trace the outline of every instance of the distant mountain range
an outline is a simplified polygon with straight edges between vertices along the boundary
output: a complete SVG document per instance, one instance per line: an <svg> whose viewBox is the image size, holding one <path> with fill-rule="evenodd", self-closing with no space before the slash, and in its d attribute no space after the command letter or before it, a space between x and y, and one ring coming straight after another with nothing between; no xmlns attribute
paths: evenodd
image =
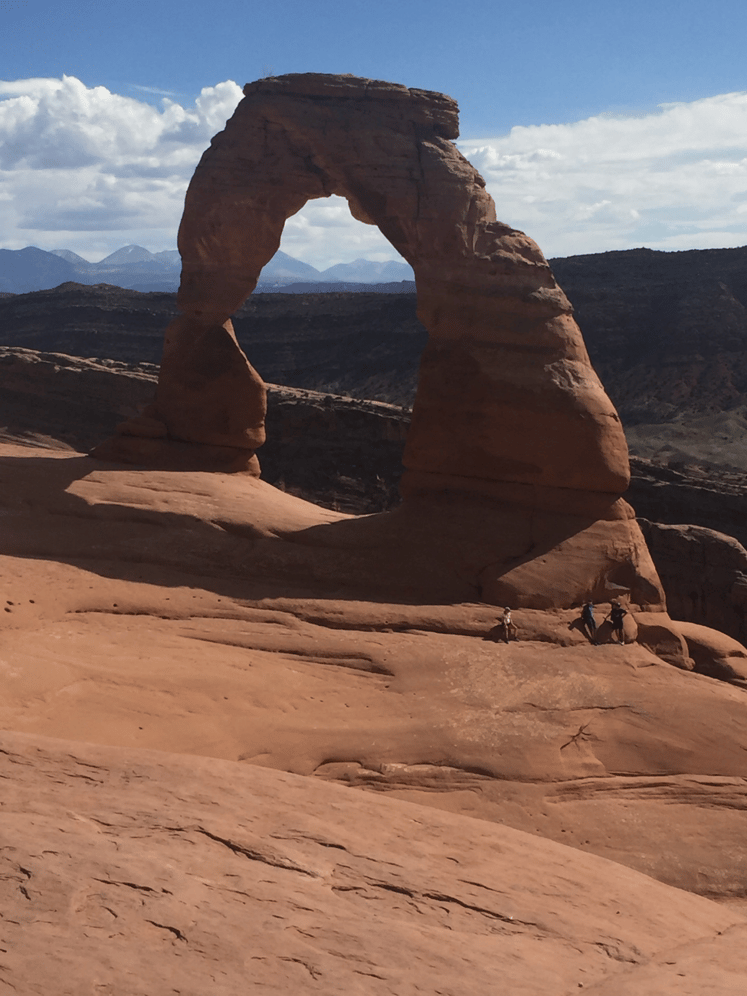
<svg viewBox="0 0 747 996"><path fill-rule="evenodd" d="M49 289L69 281L91 285L105 283L131 290L174 292L179 286L181 260L177 250L152 253L141 246L129 245L116 251L97 263L92 263L70 250L62 249L49 252L33 247L16 250L0 249L0 292L17 294ZM413 281L415 277L410 266L403 262L394 261L380 262L359 259L351 263L338 264L322 271L279 250L262 271L258 287L260 291L286 290L296 284L303 284L307 291L310 285L320 284L319 290L327 290L337 284L372 286Z"/></svg>

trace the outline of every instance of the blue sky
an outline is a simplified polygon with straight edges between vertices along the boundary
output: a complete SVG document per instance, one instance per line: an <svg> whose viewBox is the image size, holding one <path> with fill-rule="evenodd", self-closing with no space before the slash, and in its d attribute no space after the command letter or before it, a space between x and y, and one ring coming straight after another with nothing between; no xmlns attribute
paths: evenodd
<svg viewBox="0 0 747 996"><path fill-rule="evenodd" d="M265 3L229 0L131 3L0 0L0 222L0 246L71 248L93 260L130 241L155 250L173 247L184 191L199 154L235 107L241 85L260 76L293 72L347 72L447 93L460 103L462 150L485 176L502 219L529 232L549 256L640 246L674 249L747 244L747 4L731 0L665 2L622 0L613 5L577 0L533 2L414 0L323 0ZM376 231L352 221L343 202L313 203L287 224L283 249L321 267L363 255L381 259L394 254Z"/></svg>

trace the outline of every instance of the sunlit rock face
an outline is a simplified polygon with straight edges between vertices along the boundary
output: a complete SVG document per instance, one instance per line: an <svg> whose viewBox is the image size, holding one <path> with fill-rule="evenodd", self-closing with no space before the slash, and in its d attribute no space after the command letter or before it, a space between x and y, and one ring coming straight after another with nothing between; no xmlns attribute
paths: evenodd
<svg viewBox="0 0 747 996"><path fill-rule="evenodd" d="M619 498L629 481L627 450L620 422L592 367L568 302L535 242L496 218L495 206L480 175L457 150L458 108L446 95L348 76L302 74L260 80L245 87L245 98L200 161L188 191L179 237L183 266L178 302L183 315L168 328L155 410L148 414L165 425L169 438L245 454L245 469L257 471L254 452L264 439L265 387L235 341L230 317L256 286L260 272L278 249L285 221L309 200L334 194L346 197L354 218L376 225L416 272L419 317L429 332L405 455L402 516L428 514L429 507L462 496L456 515L475 518L474 501L492 508L479 559L456 569L471 572L473 587L484 600L545 607L591 597L601 600L624 588L639 603L660 604L661 588L629 509Z"/></svg>

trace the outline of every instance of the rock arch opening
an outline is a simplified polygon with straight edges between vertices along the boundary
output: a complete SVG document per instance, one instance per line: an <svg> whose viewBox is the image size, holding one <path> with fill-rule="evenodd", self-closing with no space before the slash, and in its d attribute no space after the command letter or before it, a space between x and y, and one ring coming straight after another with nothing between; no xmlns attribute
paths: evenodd
<svg viewBox="0 0 747 996"><path fill-rule="evenodd" d="M346 200L333 196L307 203L304 209L286 222L279 251L261 272L257 288L232 319L238 342L265 382L364 400L380 401L411 408L415 393L419 361L428 336L416 315L414 273L376 229L358 222L350 214Z"/></svg>
<svg viewBox="0 0 747 996"><path fill-rule="evenodd" d="M285 282L317 281L344 289L345 284L369 284L391 282L414 281L414 273L411 268L375 225L360 222L353 215L345 198L333 193L326 197L309 200L297 213L286 220L280 245L281 263L276 267L277 255L261 273L258 291L277 279L276 274ZM294 259L303 263L294 267Z"/></svg>

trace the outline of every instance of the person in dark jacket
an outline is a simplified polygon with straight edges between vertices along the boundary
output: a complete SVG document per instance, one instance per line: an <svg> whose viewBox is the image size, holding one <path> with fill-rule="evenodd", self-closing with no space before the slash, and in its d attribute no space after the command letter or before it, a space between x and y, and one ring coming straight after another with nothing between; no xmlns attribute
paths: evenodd
<svg viewBox="0 0 747 996"><path fill-rule="evenodd" d="M627 610L624 609L618 600L613 600L608 618L610 621L613 631L617 637L620 644L625 645L624 628L624 618L627 614Z"/></svg>

